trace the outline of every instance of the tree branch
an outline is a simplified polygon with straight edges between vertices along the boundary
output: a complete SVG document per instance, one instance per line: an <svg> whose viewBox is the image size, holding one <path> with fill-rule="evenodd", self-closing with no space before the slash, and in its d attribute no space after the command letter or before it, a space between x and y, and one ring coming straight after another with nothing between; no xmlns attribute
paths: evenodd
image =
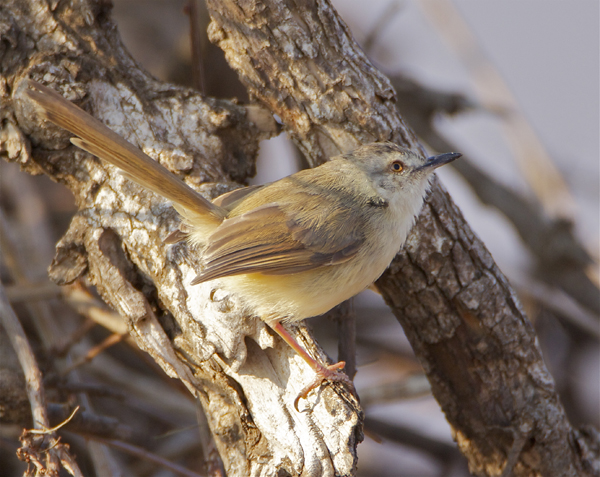
<svg viewBox="0 0 600 477"><path fill-rule="evenodd" d="M443 188L437 183L403 250L376 285L401 323L432 384L433 392L453 428L459 447L468 459L471 471L478 475L500 475L510 461L514 475L590 475L599 464L598 454L592 459L582 451L583 434L571 428L555 391L553 380L545 366L533 331L509 285L483 244L474 234ZM252 96L262 101L283 120L287 132L315 165L332 154L350 149L360 143L378 140L392 140L417 150L421 147L397 113L394 93L389 81L370 64L331 5L326 0L291 4L274 1L248 2L207 0L213 21L209 28L210 39L220 46ZM597 442L592 439L589 444L597 449ZM516 442L523 442L519 449L513 448Z"/></svg>
<svg viewBox="0 0 600 477"><path fill-rule="evenodd" d="M198 257L184 245L165 247L164 240L177 226L176 213L161 199L123 179L114 168L102 166L98 160L69 145L67 133L37 120L33 106L22 97L25 77L51 85L69 99L76 102L200 191L211 197L236 187L253 173L258 142L274 133L276 124L257 107L246 108L233 103L206 98L184 88L157 82L140 68L123 48L105 3L89 1L74 5L59 4L53 12L44 1L7 1L0 11L3 35L2 67L1 155L20 164L28 173L45 173L70 188L80 210L59 245L49 274L60 285L84 278L125 318L132 338L171 376L180 379L201 403L228 474L351 475L356 463L355 445L361 440L360 411L353 397L337 386L326 386L312 396L306 411L299 414L293 408L294 397L312 376L312 370L259 320L249 316L230 292L211 286L188 286L199 267ZM312 354L325 358L304 327L298 327L298 337Z"/></svg>

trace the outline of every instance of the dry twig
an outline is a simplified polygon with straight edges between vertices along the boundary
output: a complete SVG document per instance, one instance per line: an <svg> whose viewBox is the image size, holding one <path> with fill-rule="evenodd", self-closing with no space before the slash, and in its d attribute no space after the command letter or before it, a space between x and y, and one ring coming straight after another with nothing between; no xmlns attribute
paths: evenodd
<svg viewBox="0 0 600 477"><path fill-rule="evenodd" d="M83 476L77 464L69 453L68 446L61 443L59 438L55 434L55 428L51 430L47 415L44 388L42 382L42 376L24 331L9 303L3 287L0 283L0 316L1 322L9 337L16 353L26 378L27 391L32 411L34 430L24 431L21 437L22 447L17 451L20 459L34 465L36 471L35 475L41 475L46 474L52 477L58 476L60 464L75 477Z"/></svg>

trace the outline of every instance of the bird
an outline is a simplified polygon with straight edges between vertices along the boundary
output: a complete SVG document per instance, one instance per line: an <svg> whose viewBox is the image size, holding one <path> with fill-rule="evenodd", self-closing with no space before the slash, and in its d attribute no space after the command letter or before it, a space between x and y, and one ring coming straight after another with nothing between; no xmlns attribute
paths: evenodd
<svg viewBox="0 0 600 477"><path fill-rule="evenodd" d="M382 274L403 245L425 200L434 170L460 157L460 153L446 153L429 157L391 142L374 142L336 156L318 167L302 170L272 183L236 189L209 201L151 158L99 121L50 88L30 80L25 95L33 101L42 117L74 134L72 144L119 168L125 177L170 201L182 218L181 228L166 239L167 245L183 240L201 253L202 267L190 285L218 280L225 289L232 291L254 314L264 321L307 362L316 374L315 380L304 387L294 402L294 406L325 380L343 382L352 388L351 380L340 370L346 365L343 361L330 365L323 364L311 357L283 325L322 314L367 288Z"/></svg>

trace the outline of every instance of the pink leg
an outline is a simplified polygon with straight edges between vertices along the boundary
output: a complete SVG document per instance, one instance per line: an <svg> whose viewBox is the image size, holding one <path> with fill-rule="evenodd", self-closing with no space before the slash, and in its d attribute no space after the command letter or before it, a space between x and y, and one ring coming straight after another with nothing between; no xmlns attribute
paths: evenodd
<svg viewBox="0 0 600 477"><path fill-rule="evenodd" d="M294 407L298 412L298 403L301 398L305 398L311 391L321 385L324 380L335 382L342 382L353 389L352 381L344 373L339 371L345 366L345 362L343 361L327 366L325 366L314 359L306 352L283 326L278 320L269 324L281 337L293 349L315 370L317 377L313 382L303 388L297 397L294 402Z"/></svg>

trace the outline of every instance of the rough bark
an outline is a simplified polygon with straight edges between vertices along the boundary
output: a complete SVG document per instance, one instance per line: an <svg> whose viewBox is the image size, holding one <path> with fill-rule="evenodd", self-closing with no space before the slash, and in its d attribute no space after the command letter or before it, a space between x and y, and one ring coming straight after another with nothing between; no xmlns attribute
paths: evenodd
<svg viewBox="0 0 600 477"><path fill-rule="evenodd" d="M45 1L6 1L0 10L1 106L0 152L5 159L19 163L27 173L43 173L71 188L80 209L60 243L49 273L56 282L65 284L83 278L95 285L103 298L125 318L132 337L171 376L180 379L202 404L228 475L351 475L355 467L357 442L361 440L360 411L355 399L339 386L325 386L305 403L305 412L297 413L292 406L298 392L313 378L312 371L287 345L237 303L234 295L210 285L189 287L199 263L197 254L183 245L165 247L164 238L177 227L177 218L170 204L124 179L118 172L70 145L67 133L36 118L33 106L22 97L23 79L30 78L54 87L152 156L192 186L209 196L228 191L252 175L259 140L273 134L263 129L256 108L249 109L230 102L210 99L189 90L158 82L141 69L126 52L109 17L109 7L103 2L58 3L52 9ZM295 333L312 354L326 358L302 326Z"/></svg>
<svg viewBox="0 0 600 477"><path fill-rule="evenodd" d="M401 323L432 384L433 392L453 428L458 445L469 461L471 471L478 475L592 475L599 470L597 433L589 430L575 430L569 424L554 388L553 380L544 364L534 332L512 290L483 244L473 233L445 191L437 183L403 250L376 285ZM333 153L350 149L359 143L377 140L391 140L408 147L420 148L413 133L405 126L397 112L393 90L388 80L370 64L328 1L304 2L267 2L207 0L213 21L209 28L211 39L221 47L253 97L262 101L283 120L286 130L314 165Z"/></svg>

